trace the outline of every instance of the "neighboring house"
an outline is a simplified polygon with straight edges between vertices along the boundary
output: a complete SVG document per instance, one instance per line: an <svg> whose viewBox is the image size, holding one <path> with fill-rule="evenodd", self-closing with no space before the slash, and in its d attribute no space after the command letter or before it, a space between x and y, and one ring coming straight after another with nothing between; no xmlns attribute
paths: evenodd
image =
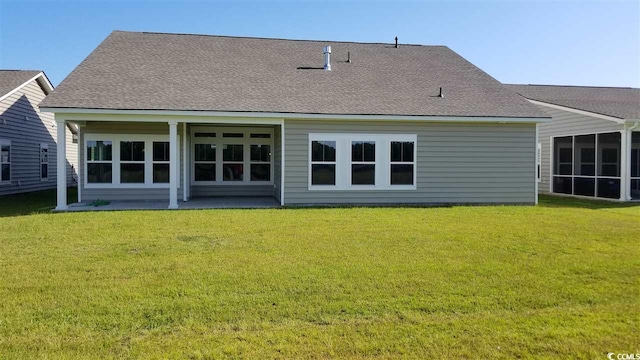
<svg viewBox="0 0 640 360"><path fill-rule="evenodd" d="M167 200L171 209L193 197L226 196L270 196L284 205L336 204L394 204L493 203L536 204L536 124L550 120L547 115L445 46L310 41L114 31L41 104L42 108L54 113L59 126L70 122L80 127L79 200ZM67 209L65 187L58 186L58 210Z"/></svg>
<svg viewBox="0 0 640 360"><path fill-rule="evenodd" d="M57 182L57 151L56 140L59 127L55 122L53 114L40 112L38 104L54 89L43 71L0 70L0 196L10 194L54 188ZM66 184L70 186L75 184L77 164L77 145L72 143L77 141L75 126L69 122L64 128L67 153L65 168Z"/></svg>
<svg viewBox="0 0 640 360"><path fill-rule="evenodd" d="M552 117L552 121L539 126L539 138L541 154L541 176L539 188L541 192L624 200L640 200L640 89L630 88L535 85L506 85L511 89L537 105Z"/></svg>

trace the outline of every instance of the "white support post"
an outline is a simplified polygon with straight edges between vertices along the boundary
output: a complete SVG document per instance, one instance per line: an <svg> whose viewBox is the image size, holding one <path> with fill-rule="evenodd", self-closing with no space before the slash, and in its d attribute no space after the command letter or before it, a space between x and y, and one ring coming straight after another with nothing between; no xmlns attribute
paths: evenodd
<svg viewBox="0 0 640 360"><path fill-rule="evenodd" d="M56 118L57 146L56 156L57 162L57 205L55 209L60 211L68 209L67 202L67 190L66 167L66 127L64 119Z"/></svg>
<svg viewBox="0 0 640 360"><path fill-rule="evenodd" d="M178 152L177 129L177 121L171 120L169 124L170 166L170 170L169 203L169 209L178 209L178 199L177 192L179 179L178 174Z"/></svg>
<svg viewBox="0 0 640 360"><path fill-rule="evenodd" d="M188 145L187 124L186 122L183 122L182 140L183 148L183 167L184 171L183 172L183 200L184 202L188 201L189 190L188 169L189 169L188 164L188 156L187 158L188 150Z"/></svg>
<svg viewBox="0 0 640 360"><path fill-rule="evenodd" d="M541 171L541 153L539 154L538 148L539 140L538 129L538 125L536 122L535 127L535 140L534 147L535 151L534 162L534 197L535 205L538 205L539 201L539 189L538 174L539 168L538 170L538 165L540 162L540 173Z"/></svg>
<svg viewBox="0 0 640 360"><path fill-rule="evenodd" d="M284 118L281 123L281 127L280 131L281 137L281 169L280 192L280 205L284 207L285 201L285 189L284 191L285 183L285 129Z"/></svg>
<svg viewBox="0 0 640 360"><path fill-rule="evenodd" d="M630 200L630 174L631 166L629 157L631 152L631 132L627 130L627 126L623 124L623 129L621 132L621 161L620 196L620 201L625 201Z"/></svg>

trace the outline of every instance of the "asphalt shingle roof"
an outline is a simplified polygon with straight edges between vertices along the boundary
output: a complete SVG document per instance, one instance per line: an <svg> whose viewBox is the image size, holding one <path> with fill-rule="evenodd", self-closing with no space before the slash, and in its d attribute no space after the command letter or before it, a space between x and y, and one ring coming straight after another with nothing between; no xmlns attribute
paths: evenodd
<svg viewBox="0 0 640 360"><path fill-rule="evenodd" d="M41 73L41 71L29 70L0 70L0 97L5 95L18 87L30 79Z"/></svg>
<svg viewBox="0 0 640 360"><path fill-rule="evenodd" d="M600 87L574 86L539 85L505 85L517 93L529 99L571 108L614 117L622 119L640 119L640 89L634 88Z"/></svg>
<svg viewBox="0 0 640 360"><path fill-rule="evenodd" d="M541 111L447 47L439 46L401 45L396 49L393 44L358 43L150 33L114 31L42 102L41 107L107 109L306 113L323 114L524 117L549 117ZM321 70L324 63L322 49L326 44L332 47L331 71ZM445 98L436 97L442 86ZM352 63L346 62L348 51L351 55Z"/></svg>

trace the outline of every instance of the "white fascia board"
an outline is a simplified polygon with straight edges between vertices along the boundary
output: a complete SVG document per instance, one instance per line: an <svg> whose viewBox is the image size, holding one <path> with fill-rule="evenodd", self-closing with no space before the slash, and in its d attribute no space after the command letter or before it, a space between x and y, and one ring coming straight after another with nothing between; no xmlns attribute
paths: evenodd
<svg viewBox="0 0 640 360"><path fill-rule="evenodd" d="M53 89L53 87L43 72L40 72L39 74L31 78L30 79L4 95L0 96L0 101L2 101L21 89L22 88L31 82L38 79L38 78L42 78L44 80L43 83L44 86L47 91L47 96Z"/></svg>
<svg viewBox="0 0 640 360"><path fill-rule="evenodd" d="M537 105L544 106L551 108L562 110L575 113L582 115L598 118L615 122L621 124L623 124L626 120L610 116L591 112L577 109L548 103L530 99L526 99L530 102Z"/></svg>
<svg viewBox="0 0 640 360"><path fill-rule="evenodd" d="M139 121L158 122L160 117L170 116L174 119L196 123L208 123L212 121L211 117L216 117L215 122L223 122L227 120L231 123L237 123L244 118L247 123L257 123L280 124L282 119L315 120L347 120L370 121L423 121L446 122L487 123L540 123L552 121L550 117L485 117L431 116L385 115L322 114L288 113L266 112L234 112L200 111L147 110L120 110L65 108L52 108L42 107L42 111L52 112L69 120L114 121ZM273 122L264 122L271 119Z"/></svg>

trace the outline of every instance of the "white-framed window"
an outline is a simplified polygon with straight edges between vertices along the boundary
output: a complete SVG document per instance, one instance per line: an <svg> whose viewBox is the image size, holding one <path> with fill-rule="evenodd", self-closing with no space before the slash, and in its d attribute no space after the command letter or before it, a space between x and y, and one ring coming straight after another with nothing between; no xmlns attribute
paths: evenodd
<svg viewBox="0 0 640 360"><path fill-rule="evenodd" d="M334 140L311 140L311 160L310 164L311 168L310 184L313 186L336 186L336 162L337 142Z"/></svg>
<svg viewBox="0 0 640 360"><path fill-rule="evenodd" d="M271 144L250 144L250 182L263 181L267 182L271 181Z"/></svg>
<svg viewBox="0 0 640 360"><path fill-rule="evenodd" d="M40 177L41 181L48 181L49 160L48 143L41 143L40 146Z"/></svg>
<svg viewBox="0 0 640 360"><path fill-rule="evenodd" d="M391 141L390 181L391 185L414 185L415 150L415 141Z"/></svg>
<svg viewBox="0 0 640 360"><path fill-rule="evenodd" d="M365 141L367 140L351 140L351 185L375 185L376 175L375 167L376 168L375 160L376 162L376 144L375 140Z"/></svg>
<svg viewBox="0 0 640 360"><path fill-rule="evenodd" d="M145 184L145 141L137 141L125 140L123 141L119 141L120 151L120 184Z"/></svg>
<svg viewBox="0 0 640 360"><path fill-rule="evenodd" d="M152 144L153 148L152 169L152 181L154 184L161 183L169 183L170 177L170 145L168 141L153 141Z"/></svg>
<svg viewBox="0 0 640 360"><path fill-rule="evenodd" d="M417 158L417 134L324 134L310 133L309 138L309 160L308 186L309 190L416 190Z"/></svg>
<svg viewBox="0 0 640 360"><path fill-rule="evenodd" d="M273 143L273 128L246 128L195 126L191 129L192 137L192 178L191 183L195 185L222 185L273 184L273 159L272 155Z"/></svg>
<svg viewBox="0 0 640 360"><path fill-rule="evenodd" d="M11 182L11 142L8 140L0 140L0 184L7 184Z"/></svg>
<svg viewBox="0 0 640 360"><path fill-rule="evenodd" d="M84 139L85 147L85 172L84 183L86 188L169 188L169 167L170 157L168 135L99 134L87 134ZM179 157L176 164L180 170Z"/></svg>

